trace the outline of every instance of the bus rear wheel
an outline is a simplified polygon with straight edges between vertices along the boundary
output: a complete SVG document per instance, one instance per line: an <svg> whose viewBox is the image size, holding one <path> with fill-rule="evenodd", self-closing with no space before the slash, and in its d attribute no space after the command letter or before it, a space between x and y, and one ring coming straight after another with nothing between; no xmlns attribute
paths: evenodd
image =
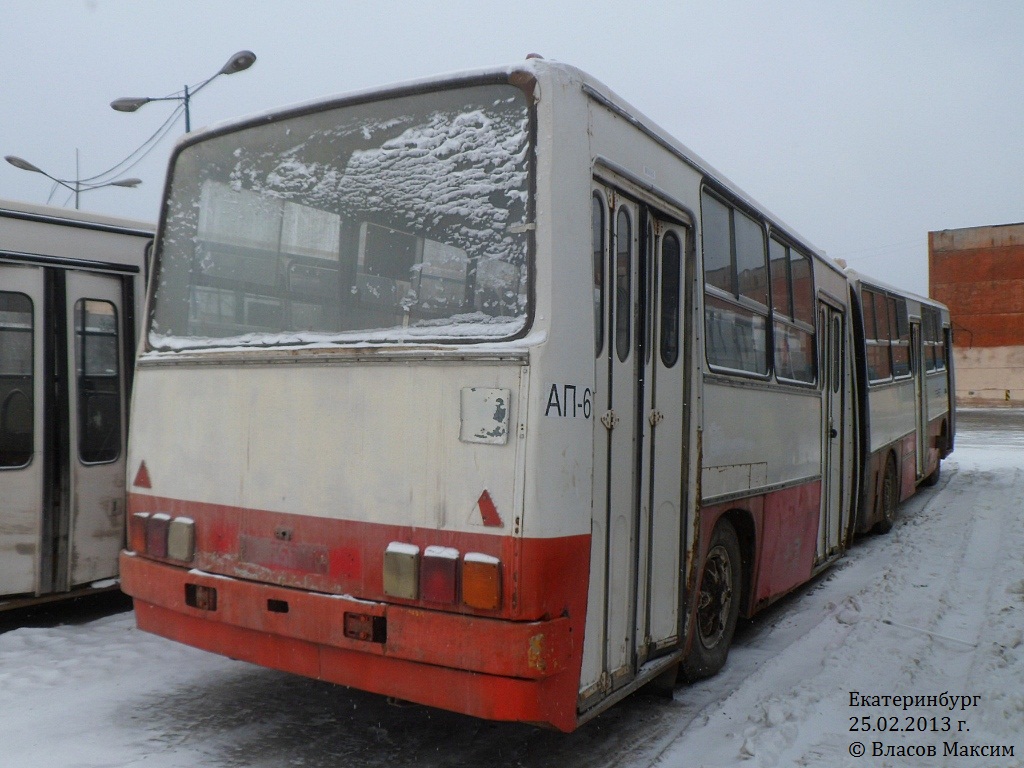
<svg viewBox="0 0 1024 768"><path fill-rule="evenodd" d="M881 518L875 525L875 532L881 534L888 533L892 528L896 519L898 500L898 490L896 468L894 459L891 455L887 461L881 489Z"/></svg>
<svg viewBox="0 0 1024 768"><path fill-rule="evenodd" d="M736 627L740 606L742 562L739 542L734 527L727 521L721 520L715 528L701 574L695 619L696 624L690 649L681 666L680 675L688 682L712 676L724 666Z"/></svg>
<svg viewBox="0 0 1024 768"><path fill-rule="evenodd" d="M939 450L939 456L934 471L922 480L924 486L932 487L936 485L939 481L941 473L941 458L947 451L947 427L943 422L940 434L937 440L937 447Z"/></svg>

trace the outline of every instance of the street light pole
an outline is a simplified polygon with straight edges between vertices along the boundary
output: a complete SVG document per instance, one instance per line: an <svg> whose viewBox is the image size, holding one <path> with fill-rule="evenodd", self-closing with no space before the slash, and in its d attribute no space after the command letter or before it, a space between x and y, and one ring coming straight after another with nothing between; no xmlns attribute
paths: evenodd
<svg viewBox="0 0 1024 768"><path fill-rule="evenodd" d="M184 94L183 99L185 118L185 129L186 133L191 132L190 107L190 92L187 84L185 84L183 92Z"/></svg>
<svg viewBox="0 0 1024 768"><path fill-rule="evenodd" d="M174 94L163 97L123 97L112 101L110 105L114 110L124 112L133 112L148 103L154 101L181 101L184 107L186 133L191 131L190 100L194 95L220 75L230 75L250 68L256 61L255 54L247 50L243 50L236 53L213 75L191 88L186 83L181 94Z"/></svg>
<svg viewBox="0 0 1024 768"><path fill-rule="evenodd" d="M128 188L133 188L142 183L141 179L135 178L125 178L98 184L87 184L82 182L78 170L78 152L76 148L76 178L72 180L59 179L51 175L32 163L17 156L9 155L4 158L8 163L19 169L40 174L48 178L54 182L74 192L75 210L79 210L79 197L82 192L112 186Z"/></svg>

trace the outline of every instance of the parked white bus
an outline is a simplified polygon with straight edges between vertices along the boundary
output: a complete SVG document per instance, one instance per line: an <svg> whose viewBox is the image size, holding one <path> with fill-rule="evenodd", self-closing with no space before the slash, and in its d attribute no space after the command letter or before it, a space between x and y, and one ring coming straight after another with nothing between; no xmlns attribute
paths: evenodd
<svg viewBox="0 0 1024 768"><path fill-rule="evenodd" d="M236 658L480 717L540 723L569 731L645 683L711 675L724 664L736 622L806 581L844 552L854 532L863 435L849 282L844 272L603 85L570 66L531 59L510 67L423 81L316 102L187 136L174 150L157 243L146 333L138 363L129 454L129 547L122 557L122 578L143 629Z"/></svg>
<svg viewBox="0 0 1024 768"><path fill-rule="evenodd" d="M116 587L118 555L124 543L127 405L141 316L146 261L153 237L152 225L62 209L0 200L0 609L88 592L97 582Z"/></svg>
<svg viewBox="0 0 1024 768"><path fill-rule="evenodd" d="M856 347L865 351L858 358L859 379L863 381L861 409L866 413L861 450L866 459L861 463L863 496L857 514L857 530L888 532L894 523L898 503L912 495L919 484L934 485L939 479L941 459L952 451L955 431L955 389L952 364L952 332L948 308L938 302L902 291L873 279L850 271Z"/></svg>

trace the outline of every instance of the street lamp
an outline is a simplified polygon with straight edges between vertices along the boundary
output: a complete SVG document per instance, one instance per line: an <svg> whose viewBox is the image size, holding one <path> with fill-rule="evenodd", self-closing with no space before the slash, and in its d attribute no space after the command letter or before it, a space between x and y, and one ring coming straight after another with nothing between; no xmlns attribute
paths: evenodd
<svg viewBox="0 0 1024 768"><path fill-rule="evenodd" d="M218 72L192 88L185 84L182 94L174 94L164 97L125 97L114 100L110 105L114 110L125 112L134 112L147 103L154 101L181 101L184 105L186 133L191 131L190 108L190 98L217 77L221 75L228 75L243 71L251 67L256 60L255 54L247 50L242 50L233 55Z"/></svg>
<svg viewBox="0 0 1024 768"><path fill-rule="evenodd" d="M92 183L84 182L80 179L70 180L59 179L47 173L37 166L17 156L9 155L3 158L10 164L17 168L27 171L41 174L58 184L74 192L75 198L75 208L79 210L79 196L83 192L111 186L133 188L142 183L141 179L135 178L124 178L102 183Z"/></svg>

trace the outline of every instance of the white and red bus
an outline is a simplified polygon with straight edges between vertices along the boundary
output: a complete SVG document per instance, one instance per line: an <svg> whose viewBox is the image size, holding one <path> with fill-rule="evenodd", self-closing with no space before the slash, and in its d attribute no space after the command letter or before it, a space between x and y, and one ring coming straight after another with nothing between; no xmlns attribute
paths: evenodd
<svg viewBox="0 0 1024 768"><path fill-rule="evenodd" d="M140 628L227 656L484 718L542 723L568 732L642 685L708 676L723 666L737 621L810 579L842 553L851 541L861 491L863 422L849 280L844 272L600 83L569 66L532 58L515 66L399 85L300 106L187 136L174 150L157 243L145 338L138 358L129 459L129 547L121 558L123 589L133 596Z"/></svg>
<svg viewBox="0 0 1024 768"><path fill-rule="evenodd" d="M153 227L146 223L45 206L0 201L0 610L117 586L118 556L124 545L127 405L142 313L147 255L153 239Z"/></svg>
<svg viewBox="0 0 1024 768"><path fill-rule="evenodd" d="M856 348L865 350L857 359L861 401L860 407L866 414L861 446L862 498L857 514L857 531L889 532L894 522L898 503L912 495L919 484L934 485L939 479L941 459L952 451L955 431L954 385L951 353L952 337L949 309L936 301L893 288L868 277L849 271Z"/></svg>

